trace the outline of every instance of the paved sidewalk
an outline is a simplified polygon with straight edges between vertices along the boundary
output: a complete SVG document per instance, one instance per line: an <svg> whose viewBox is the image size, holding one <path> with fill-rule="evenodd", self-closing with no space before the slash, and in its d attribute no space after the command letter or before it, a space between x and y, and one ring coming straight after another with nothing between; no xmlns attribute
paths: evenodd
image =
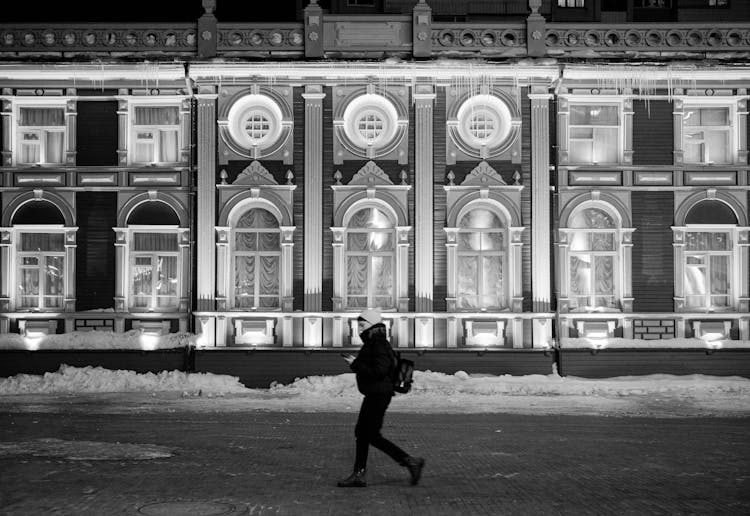
<svg viewBox="0 0 750 516"><path fill-rule="evenodd" d="M735 515L750 514L750 418L659 419L575 416L388 414L384 434L428 461L421 484L410 488L407 473L376 450L371 450L367 489L339 489L335 480L348 474L353 460L353 429L356 413L208 413L174 412L111 414L67 410L61 405L59 413L10 412L8 408L0 410L0 445L6 445L6 453L0 453L0 514L5 515L244 515L456 515ZM106 443L104 447L159 445L172 456L152 458L130 456L96 457L55 456L42 451L7 454L8 443L23 447L42 438L62 440L70 445L84 441Z"/></svg>

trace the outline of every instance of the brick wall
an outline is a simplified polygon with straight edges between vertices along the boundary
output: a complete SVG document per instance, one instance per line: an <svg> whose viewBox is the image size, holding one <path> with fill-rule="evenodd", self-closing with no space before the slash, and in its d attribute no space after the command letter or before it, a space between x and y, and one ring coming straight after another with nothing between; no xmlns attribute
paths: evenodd
<svg viewBox="0 0 750 516"><path fill-rule="evenodd" d="M670 339L675 338L675 321L671 319L655 320L645 320L633 320L633 331L635 339L651 340Z"/></svg>

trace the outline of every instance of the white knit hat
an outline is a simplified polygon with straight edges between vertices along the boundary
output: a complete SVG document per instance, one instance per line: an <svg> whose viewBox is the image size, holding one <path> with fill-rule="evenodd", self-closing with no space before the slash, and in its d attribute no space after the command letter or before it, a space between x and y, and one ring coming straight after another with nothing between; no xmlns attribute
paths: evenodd
<svg viewBox="0 0 750 516"><path fill-rule="evenodd" d="M381 313L379 309L375 308L376 309L366 309L360 314L358 318L366 321L372 326L382 322L382 318Z"/></svg>

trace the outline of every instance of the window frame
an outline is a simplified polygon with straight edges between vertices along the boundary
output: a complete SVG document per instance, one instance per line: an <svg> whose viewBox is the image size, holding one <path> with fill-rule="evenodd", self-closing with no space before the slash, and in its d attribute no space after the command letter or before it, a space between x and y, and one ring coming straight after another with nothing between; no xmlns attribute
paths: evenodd
<svg viewBox="0 0 750 516"><path fill-rule="evenodd" d="M162 99L155 99L149 103L141 100L129 102L129 130L128 161L129 165L176 166L181 164L183 130L182 125L182 100L169 101ZM176 108L178 116L177 123L172 125L162 124L152 124L136 125L136 111L138 107L161 108ZM162 131L176 131L176 161L158 161L161 154L161 140L160 136ZM137 161L137 147L140 140L138 132L151 131L155 134L152 140L152 161Z"/></svg>
<svg viewBox="0 0 750 516"><path fill-rule="evenodd" d="M22 270L38 270L38 292L34 295L23 295L17 291L15 296L17 309L22 310L45 312L59 312L64 311L66 294L66 266L67 254L65 246L66 228L61 225L14 225L16 243L15 248L15 264L16 284L21 286ZM58 234L62 236L63 248L59 251L21 251L22 234ZM47 257L55 257L61 259L61 279L62 285L60 293L54 296L46 294L47 278L45 267ZM38 263L33 267L24 266L23 257L38 257ZM36 297L37 302L35 306L24 306L23 299L27 297ZM58 298L60 303L56 306L45 306L45 300L52 297Z"/></svg>
<svg viewBox="0 0 750 516"><path fill-rule="evenodd" d="M129 225L128 229L129 235L128 240L129 244L128 251L128 310L135 312L167 312L179 310L182 288L182 284L185 280L182 276L182 269L179 226L170 225L158 226L151 226ZM147 257L151 258L150 266L152 273L150 301L147 307L136 306L135 298L144 296L137 296L134 287L134 277L136 265L135 260L140 257ZM157 266L154 261L160 256L175 257L176 284L174 288L175 293L171 296L158 295L157 290ZM142 251L134 249L136 234L170 234L175 238L176 251L158 251L154 250ZM174 303L164 306L158 306L158 298L172 298Z"/></svg>
<svg viewBox="0 0 750 516"><path fill-rule="evenodd" d="M737 231L737 225L727 224L685 224L684 229L685 246L682 259L683 286L688 284L688 259L692 256L703 256L708 257L703 265L706 279L705 285L706 293L702 295L704 303L700 306L691 306L688 301L688 297L699 297L695 294L688 295L684 286L683 295L686 311L709 312L728 312L735 311L737 307L736 298L736 284L739 280L736 268L738 258ZM691 233L708 233L715 234L719 233L726 234L728 241L728 250L714 250L688 250L687 241ZM724 256L728 257L727 272L727 290L723 294L711 294L711 257ZM711 301L713 297L725 297L727 301L726 305L713 305Z"/></svg>
<svg viewBox="0 0 750 516"><path fill-rule="evenodd" d="M738 128L739 120L737 100L726 97L684 97L682 101L682 108L680 120L680 131L679 136L681 140L678 144L682 152L682 160L686 165L707 166L724 166L737 163L739 152L739 132ZM687 144L686 131L687 127L702 128L711 128L715 131L720 128L728 133L727 142L728 147L726 151L729 159L725 162L706 160L710 153L708 146L704 143L704 149L702 153L702 161L687 161ZM685 122L685 113L690 110L711 109L714 108L728 108L728 126L687 126Z"/></svg>
<svg viewBox="0 0 750 516"><path fill-rule="evenodd" d="M14 102L13 110L14 122L14 141L13 164L20 166L61 166L67 163L68 131L68 124L67 99L51 98L42 100L29 101L25 99ZM63 113L63 124L55 126L21 126L21 109L60 109ZM39 149L40 160L36 162L26 162L21 160L22 150L23 142L22 134L30 134L33 133L38 134L39 138L36 145ZM48 162L47 157L48 152L47 143L47 137L48 133L63 133L60 152L61 158L60 162Z"/></svg>
<svg viewBox="0 0 750 516"><path fill-rule="evenodd" d="M575 294L571 288L567 296L571 300L570 305L572 309L581 308L587 310L593 310L607 308L616 308L618 297L618 273L620 269L620 263L618 237L620 233L618 228L608 229L586 228L570 228L571 241L579 234L586 235L587 239L591 234L611 234L613 242L613 249L604 251L589 250L581 251L570 250L566 264L569 281L572 286L571 260L575 257L585 256L590 258L591 270L594 271L597 258L602 258L611 257L613 262L612 269L612 277L613 289L612 294L608 295L597 294L593 273L590 284L589 292L581 294ZM603 298L605 297L612 297L611 305L607 306L600 306L596 304L597 298ZM578 302L573 303L573 299L582 299L587 298L588 304L581 306Z"/></svg>
<svg viewBox="0 0 750 516"><path fill-rule="evenodd" d="M356 209L352 210L343 229L343 237L344 247L343 251L344 269L343 307L348 310L360 310L364 308L371 308L378 307L385 311L397 309L397 280L398 270L397 250L398 243L397 222L389 211L378 205L367 203L359 204ZM373 260L378 257L388 257L391 261L390 296L390 306L377 305L374 301L375 297L383 298L386 296L374 294L373 267ZM349 251L349 234L368 234L368 248L371 233L380 233L389 235L392 245L388 251L373 251L368 249L363 251ZM366 257L367 265L367 282L365 286L366 295L352 295L349 290L349 257ZM362 210L376 209L386 216L391 226L383 228L351 228L350 224L355 215ZM353 297L361 298L366 296L366 305L353 306L349 299Z"/></svg>
<svg viewBox="0 0 750 516"><path fill-rule="evenodd" d="M632 312L632 254L630 250L632 246L632 234L635 229L630 226L629 206L616 196L602 194L600 199L598 195L585 194L572 199L561 215L561 225L557 232L559 236L557 257L559 261L557 268L560 293L559 298L560 312ZM598 232L613 232L614 253L612 278L613 284L613 306L609 307L579 306L571 307L572 292L571 287L572 282L570 264L572 251L570 249L574 235L582 231L587 233ZM574 228L570 226L575 216L581 211L589 208L593 208L603 211L613 220L615 228ZM603 255L612 251L594 252ZM597 297L592 283L593 298ZM592 250L584 252L592 255Z"/></svg>
<svg viewBox="0 0 750 516"><path fill-rule="evenodd" d="M457 241L456 258L456 271L457 285L460 284L460 273L459 268L462 257L471 256L477 256L477 293L473 296L477 298L476 307L462 306L463 297L459 287L456 291L456 309L463 312L492 311L504 311L511 308L511 298L508 279L509 269L510 239L509 222L503 213L486 204L473 204L461 213L461 218L458 222L456 234ZM484 293L485 283L482 279L483 271L481 264L483 256L499 256L501 265L501 277L502 285L500 298L505 302L498 306L484 306L482 299L489 294ZM466 234L493 233L501 234L503 238L503 248L497 251L471 250L461 250L461 235ZM475 210L486 210L495 215L505 225L492 228L462 228L460 224L461 220Z"/></svg>
<svg viewBox="0 0 750 516"><path fill-rule="evenodd" d="M283 263L282 243L283 239L282 222L273 211L262 205L249 205L242 212L238 214L233 224L230 228L229 240L230 258L230 285L229 306L230 310L241 311L282 311L282 280L281 276ZM237 257L253 256L257 262L261 256L274 256L278 258L279 275L277 285L277 295L260 295L258 278L259 270L256 266L253 285L252 306L237 306L238 299L236 277ZM278 237L279 248L274 251L237 251L236 246L238 230L241 233L251 233L257 235L261 233L276 233ZM276 221L276 226L272 228L238 228L236 224L244 215L255 209L264 210L271 214ZM261 298L275 298L277 302L275 307L263 307L260 302Z"/></svg>
<svg viewBox="0 0 750 516"><path fill-rule="evenodd" d="M624 98L620 97L614 98L568 98L567 139L566 145L568 157L568 164L579 165L616 165L623 164L625 160L625 121ZM572 120L572 110L573 106L606 107L615 107L617 111L617 125L574 124ZM616 130L615 142L617 142L616 161L594 161L594 151L597 145L596 129L603 129ZM592 161L585 161L574 159L572 145L573 141L590 141ZM572 135L573 129L590 128L592 132L592 138L574 138Z"/></svg>

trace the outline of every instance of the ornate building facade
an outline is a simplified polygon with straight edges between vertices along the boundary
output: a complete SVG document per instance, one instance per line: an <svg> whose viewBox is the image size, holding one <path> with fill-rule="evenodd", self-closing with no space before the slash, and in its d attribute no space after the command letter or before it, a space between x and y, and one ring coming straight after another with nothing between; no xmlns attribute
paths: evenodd
<svg viewBox="0 0 750 516"><path fill-rule="evenodd" d="M658 347L658 339L688 337L750 341L750 174L748 164L747 98L750 85L750 9L733 0L640 1L541 0L498 2L388 0L299 3L299 21L272 23L219 22L213 14L216 2L204 0L205 13L195 24L0 25L0 92L2 123L0 263L0 333L59 333L94 329L195 332L204 347L338 348L359 344L354 317L365 307L381 307L394 343L402 348L549 350L566 338L627 338L643 349Z"/></svg>

